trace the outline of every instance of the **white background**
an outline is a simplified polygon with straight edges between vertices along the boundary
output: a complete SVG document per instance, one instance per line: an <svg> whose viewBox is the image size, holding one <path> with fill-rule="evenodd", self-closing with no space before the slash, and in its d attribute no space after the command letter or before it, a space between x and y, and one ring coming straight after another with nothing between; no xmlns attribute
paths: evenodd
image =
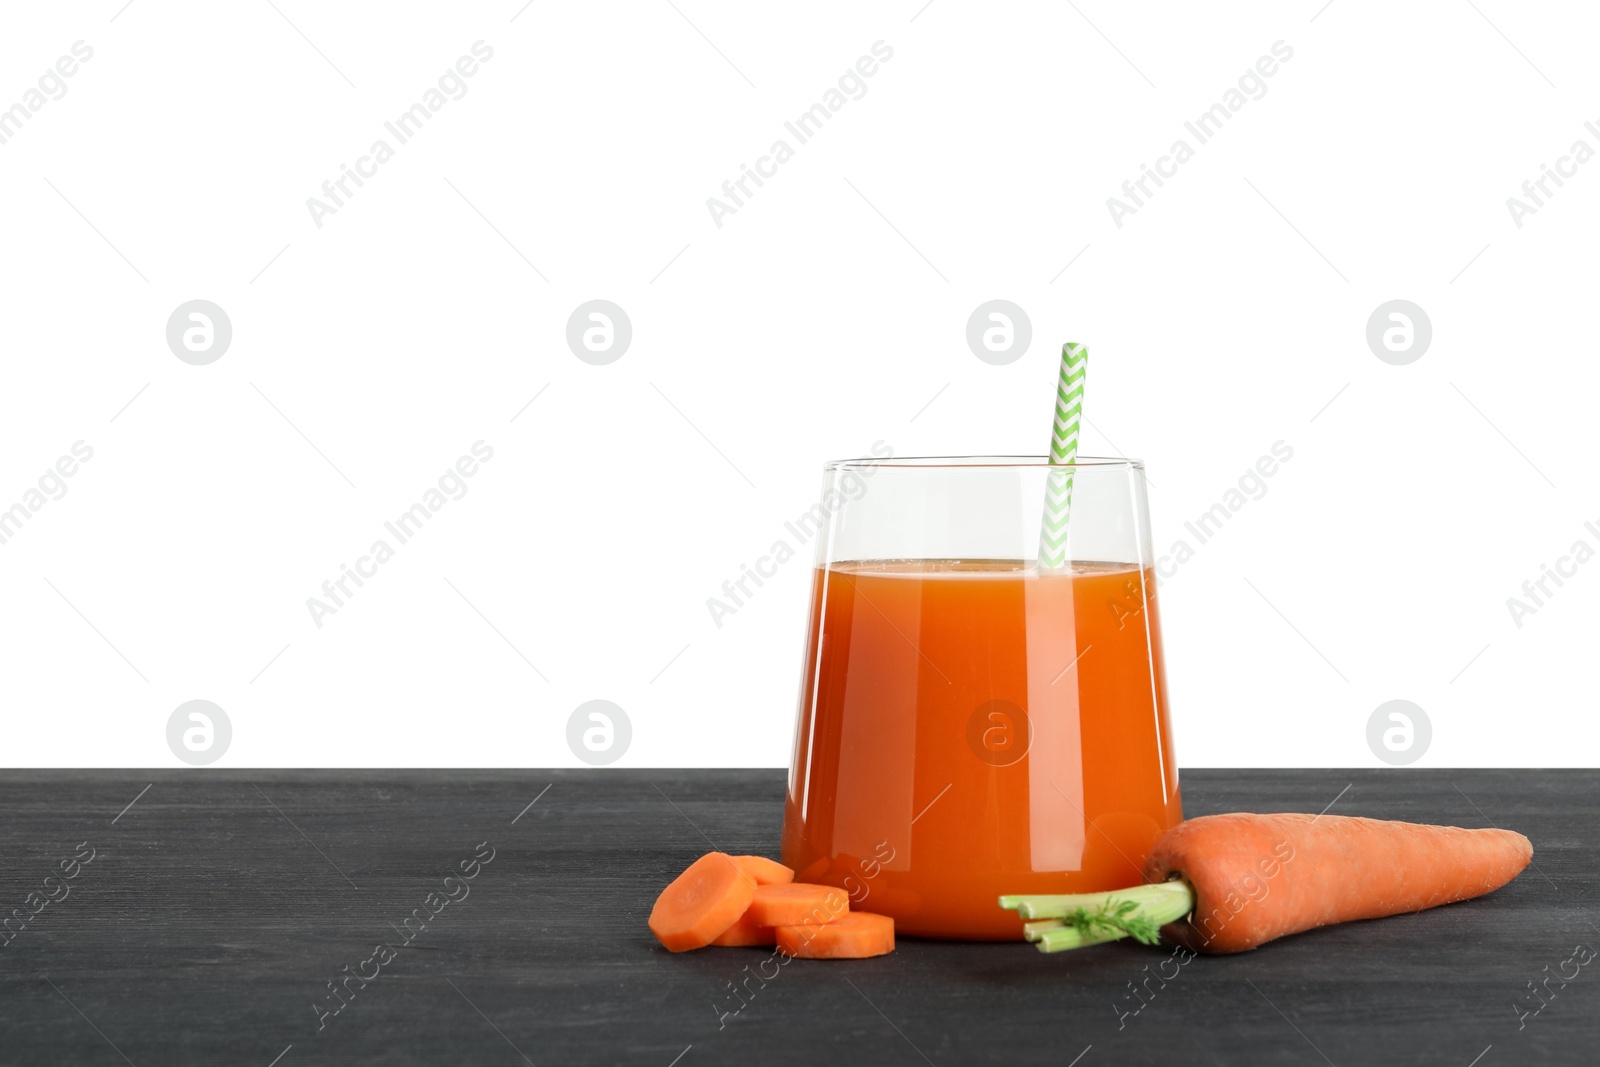
<svg viewBox="0 0 1600 1067"><path fill-rule="evenodd" d="M1600 119L1595 14L1581 6L1468 2L1194 5L898 3L771 6L684 0L608 4L338 5L103 0L79 5L7 5L0 40L0 107L13 105L79 39L94 55L1 149L0 508L12 505L79 439L95 455L0 550L5 765L177 765L164 733L176 705L200 697L227 709L234 741L218 765L576 765L564 729L578 703L604 697L627 709L634 741L617 766L786 764L806 613L809 548L718 629L705 604L816 498L822 462L889 443L899 455L1044 452L1060 341L1091 345L1084 452L1146 459L1157 545L1169 545L1279 439L1295 456L1163 589L1173 716L1184 765L1379 765L1365 742L1368 715L1394 697L1425 708L1434 740L1418 766L1594 766L1600 753L1593 668L1600 561L1586 565L1518 628L1505 602L1597 523L1593 317L1600 160L1586 165L1519 229L1505 203ZM495 449L468 487L319 629L305 605L479 439ZM480 39L495 51L466 87L319 229L305 206ZM894 57L720 229L705 205L880 40ZM593 297L618 302L634 324L631 348L608 367L581 363L565 346L567 316ZM195 297L221 304L233 322L232 347L209 367L180 363L164 340L168 315ZM1434 326L1431 348L1408 367L1381 363L1364 340L1368 315L1395 297L1421 304ZM1023 359L991 367L966 347L967 316L994 297L1025 308L1035 336ZM1281 39L1294 57L1204 146L1184 130ZM1119 229L1105 201L1183 136L1196 155Z"/></svg>

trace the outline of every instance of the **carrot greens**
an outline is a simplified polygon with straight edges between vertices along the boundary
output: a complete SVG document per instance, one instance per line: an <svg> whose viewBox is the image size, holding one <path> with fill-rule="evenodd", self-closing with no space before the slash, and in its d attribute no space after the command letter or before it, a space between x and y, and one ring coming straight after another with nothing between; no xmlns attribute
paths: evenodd
<svg viewBox="0 0 1600 1067"><path fill-rule="evenodd" d="M1193 912L1194 893L1184 880L1174 881L1093 894L1001 896L1000 907L1017 911L1021 918L1035 920L1024 924L1024 936L1044 952L1056 952L1130 937L1144 944L1157 944L1161 927Z"/></svg>

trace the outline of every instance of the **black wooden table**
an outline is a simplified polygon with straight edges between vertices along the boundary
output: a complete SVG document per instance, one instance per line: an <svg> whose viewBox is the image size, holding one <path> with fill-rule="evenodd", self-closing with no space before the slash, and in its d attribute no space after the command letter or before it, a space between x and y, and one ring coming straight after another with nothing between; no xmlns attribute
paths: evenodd
<svg viewBox="0 0 1600 1067"><path fill-rule="evenodd" d="M11 916L0 953L0 1063L11 1065L610 1064L693 1067L707 1063L973 1064L1438 1064L1452 1067L1600 1063L1600 962L1573 963L1576 945L1600 949L1595 857L1600 851L1600 771L1189 771L1183 775L1186 812L1322 810L1430 822L1518 828L1534 840L1536 866L1491 897L1408 916L1317 931L1238 956L1199 958L1178 967L1165 950L1122 943L1049 958L1024 945L903 940L892 956L846 963L791 962L764 984L748 979L761 950L710 950L673 956L658 948L644 924L656 891L704 850L776 854L784 779L781 771L160 771L0 771L0 914Z"/></svg>

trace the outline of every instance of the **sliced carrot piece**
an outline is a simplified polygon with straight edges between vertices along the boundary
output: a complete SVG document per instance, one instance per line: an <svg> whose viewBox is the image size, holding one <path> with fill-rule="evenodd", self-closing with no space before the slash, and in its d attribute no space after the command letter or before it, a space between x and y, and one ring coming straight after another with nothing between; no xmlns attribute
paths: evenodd
<svg viewBox="0 0 1600 1067"><path fill-rule="evenodd" d="M712 940L711 945L728 947L749 946L771 946L775 944L775 933L772 927L762 925L754 921L748 912L721 934Z"/></svg>
<svg viewBox="0 0 1600 1067"><path fill-rule="evenodd" d="M649 919L649 927L665 947L674 952L703 947L739 920L749 906L756 888L731 856L712 851L700 857L662 891L656 901Z"/></svg>
<svg viewBox="0 0 1600 1067"><path fill-rule="evenodd" d="M795 872L782 864L761 856L745 855L733 857L735 863L759 885L776 884L786 884L794 881Z"/></svg>
<svg viewBox="0 0 1600 1067"><path fill-rule="evenodd" d="M773 926L797 925L808 922L826 923L848 912L849 899L841 889L832 886L801 883L782 885L762 885L755 888L749 909L752 919L760 925Z"/></svg>
<svg viewBox="0 0 1600 1067"><path fill-rule="evenodd" d="M865 912L849 912L827 923L781 926L775 929L776 944L779 951L792 957L817 959L858 959L886 954L894 950L894 925L891 917Z"/></svg>

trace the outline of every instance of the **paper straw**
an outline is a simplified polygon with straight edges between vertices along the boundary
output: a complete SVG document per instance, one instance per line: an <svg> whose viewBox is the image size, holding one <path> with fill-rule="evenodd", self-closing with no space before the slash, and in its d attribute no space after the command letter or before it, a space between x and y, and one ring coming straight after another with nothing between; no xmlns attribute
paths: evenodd
<svg viewBox="0 0 1600 1067"><path fill-rule="evenodd" d="M1063 345L1050 454L1051 470L1048 475L1046 496L1039 546L1039 565L1041 569L1061 569L1067 565L1067 541L1074 468L1070 465L1076 460L1088 350L1081 344L1067 343Z"/></svg>

